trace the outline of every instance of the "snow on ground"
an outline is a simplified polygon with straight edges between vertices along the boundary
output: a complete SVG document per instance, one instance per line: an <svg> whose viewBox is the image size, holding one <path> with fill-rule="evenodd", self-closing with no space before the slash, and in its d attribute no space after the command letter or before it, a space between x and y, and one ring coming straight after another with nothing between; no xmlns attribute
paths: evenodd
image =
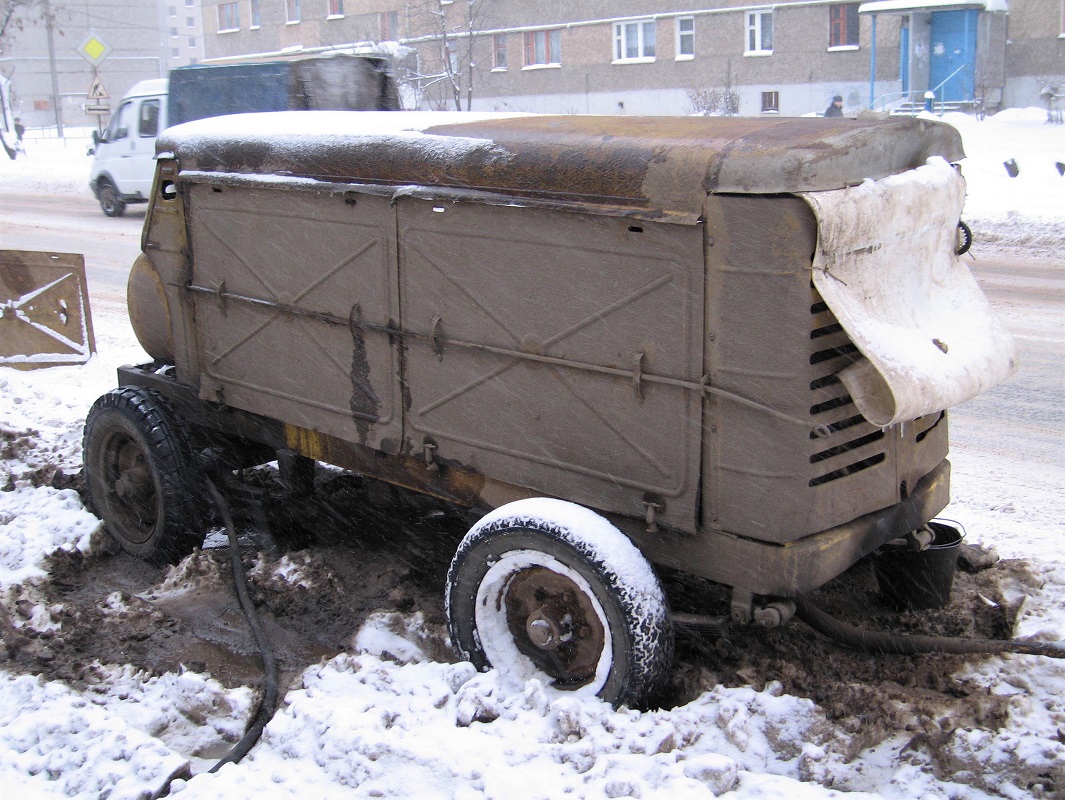
<svg viewBox="0 0 1065 800"><path fill-rule="evenodd" d="M0 783L9 797L129 798L146 796L177 774L171 793L185 797L492 797L789 798L875 797L911 800L1054 796L1065 790L1065 663L1025 656L992 657L958 674L992 696L1009 698L1008 715L996 726L954 726L944 718L940 744L949 769L936 771L908 731L863 749L859 731L836 729L812 700L786 695L777 682L756 688L714 688L680 708L642 713L547 691L533 680L519 692L505 690L495 672L477 674L470 665L437 663L422 655L418 618L396 626L377 614L353 638L353 650L308 669L287 694L256 749L240 764L205 773L220 744L237 737L253 704L251 689L227 689L207 675L186 671L149 677L119 663L91 665L83 688L0 670ZM45 632L58 628L64 609L38 602L46 555L58 549L86 552L104 545L99 525L72 490L51 488L56 466L68 474L79 471L81 426L90 403L113 386L116 366L144 359L122 314L108 308L95 319L99 353L86 367L0 373L0 445L3 457L0 500L0 629L5 639L28 627ZM976 540L1028 561L1043 585L1024 591L1018 636L1065 640L1065 566L1060 543L1065 532L1065 464L999 464L986 455L964 447L953 451L955 502L949 510ZM1054 165L1065 158L1065 129L1043 125L1042 110L1010 111L982 121L950 115L966 140L967 216L976 231L998 246L1059 253L1065 227L1065 182ZM0 162L0 191L84 195L89 163L82 141L29 141L27 159ZM1010 179L1001 162L1015 158L1021 174ZM1040 471L1040 481L1025 480L1028 469Z"/></svg>

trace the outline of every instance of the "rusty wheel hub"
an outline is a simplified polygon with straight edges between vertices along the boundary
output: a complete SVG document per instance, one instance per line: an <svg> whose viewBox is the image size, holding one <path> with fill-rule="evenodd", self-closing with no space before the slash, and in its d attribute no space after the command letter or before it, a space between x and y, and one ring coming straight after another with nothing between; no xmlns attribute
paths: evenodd
<svg viewBox="0 0 1065 800"><path fill-rule="evenodd" d="M560 685L569 688L577 688L594 678L605 644L605 631L591 597L570 578L543 567L531 567L522 570L513 577L507 589L505 603L508 626L519 650Z"/></svg>
<svg viewBox="0 0 1065 800"><path fill-rule="evenodd" d="M115 432L109 438L104 449L103 475L107 488L106 500L117 523L121 528L121 535L131 541L139 543L145 541L151 536L156 522L157 506L153 476L144 452L134 439L123 432Z"/></svg>

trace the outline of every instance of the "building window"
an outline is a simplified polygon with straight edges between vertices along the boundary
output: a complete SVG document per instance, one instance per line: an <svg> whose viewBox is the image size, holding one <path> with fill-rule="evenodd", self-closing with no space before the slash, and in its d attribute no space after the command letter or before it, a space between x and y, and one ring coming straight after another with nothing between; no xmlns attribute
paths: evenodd
<svg viewBox="0 0 1065 800"><path fill-rule="evenodd" d="M197 41L196 37L191 36L187 39L189 48L195 48L197 45Z"/></svg>
<svg viewBox="0 0 1065 800"><path fill-rule="evenodd" d="M172 48L171 52L172 58L176 58L174 59L180 58L181 54L180 49L178 48Z"/></svg>
<svg viewBox="0 0 1065 800"><path fill-rule="evenodd" d="M773 18L771 10L749 12L746 15L746 43L745 54L771 54L773 50Z"/></svg>
<svg viewBox="0 0 1065 800"><path fill-rule="evenodd" d="M829 48L855 48L859 46L859 4L852 4L834 5L829 7Z"/></svg>
<svg viewBox="0 0 1065 800"><path fill-rule="evenodd" d="M559 29L545 31L533 31L524 33L524 62L526 67L541 65L561 65L561 33Z"/></svg>
<svg viewBox="0 0 1065 800"><path fill-rule="evenodd" d="M168 16L171 17L176 17L176 7L174 6L169 6L168 9Z"/></svg>
<svg viewBox="0 0 1065 800"><path fill-rule="evenodd" d="M239 17L239 2L227 2L218 4L218 32L239 30L240 26Z"/></svg>
<svg viewBox="0 0 1065 800"><path fill-rule="evenodd" d="M257 29L261 27L261 0L251 0L250 5L250 11L251 17L250 24L250 28Z"/></svg>
<svg viewBox="0 0 1065 800"><path fill-rule="evenodd" d="M301 19L301 0L286 0L286 19L288 24L300 23Z"/></svg>
<svg viewBox="0 0 1065 800"><path fill-rule="evenodd" d="M196 22L195 17L186 17L186 27L190 28L194 28L196 26Z"/></svg>
<svg viewBox="0 0 1065 800"><path fill-rule="evenodd" d="M194 8L195 6L196 0L185 0L185 6L189 8Z"/></svg>
<svg viewBox="0 0 1065 800"><path fill-rule="evenodd" d="M173 39L174 38L178 36L178 29L175 27L171 27L170 30L170 35Z"/></svg>
<svg viewBox="0 0 1065 800"><path fill-rule="evenodd" d="M636 62L651 61L655 59L655 45L656 23L653 19L633 22L614 23L614 62Z"/></svg>
<svg viewBox="0 0 1065 800"><path fill-rule="evenodd" d="M505 34L497 34L493 36L493 69L503 71L507 69L507 38Z"/></svg>
<svg viewBox="0 0 1065 800"><path fill-rule="evenodd" d="M328 18L334 18L343 17L344 15L343 0L328 0Z"/></svg>
<svg viewBox="0 0 1065 800"><path fill-rule="evenodd" d="M761 92L761 109L763 113L779 113L779 91Z"/></svg>
<svg viewBox="0 0 1065 800"><path fill-rule="evenodd" d="M461 71L461 65L459 55L455 50L453 50L451 45L447 44L444 48L444 57L447 63L447 67L451 75L458 75Z"/></svg>
<svg viewBox="0 0 1065 800"><path fill-rule="evenodd" d="M379 14L379 25L380 41L394 41L399 39L399 11L390 11Z"/></svg>
<svg viewBox="0 0 1065 800"><path fill-rule="evenodd" d="M694 35L695 21L694 17L681 17L676 19L676 59L681 60L692 59L694 56Z"/></svg>

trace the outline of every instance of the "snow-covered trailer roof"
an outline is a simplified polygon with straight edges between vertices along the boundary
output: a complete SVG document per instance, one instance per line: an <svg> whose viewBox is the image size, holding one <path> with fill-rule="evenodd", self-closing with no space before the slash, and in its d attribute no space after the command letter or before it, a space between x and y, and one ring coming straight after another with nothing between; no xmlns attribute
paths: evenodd
<svg viewBox="0 0 1065 800"><path fill-rule="evenodd" d="M620 117L616 116L474 114L446 112L300 112L247 114L201 120L169 129L158 141L159 154L177 156L182 174L278 181L314 181L394 187L429 187L582 205L625 207L646 216L691 223L700 218L707 193L788 193L839 189L917 168L936 155L953 162L965 157L956 129L934 121L908 118L877 120L803 118Z"/></svg>

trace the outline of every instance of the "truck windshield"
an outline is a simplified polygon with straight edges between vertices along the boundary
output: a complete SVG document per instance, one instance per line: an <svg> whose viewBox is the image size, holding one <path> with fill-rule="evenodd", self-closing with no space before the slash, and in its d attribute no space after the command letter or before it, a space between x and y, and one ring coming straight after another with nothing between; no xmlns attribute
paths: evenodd
<svg viewBox="0 0 1065 800"><path fill-rule="evenodd" d="M122 104L109 125L106 136L106 141L113 141L127 137L129 133L129 129L132 121L133 105L132 100Z"/></svg>

